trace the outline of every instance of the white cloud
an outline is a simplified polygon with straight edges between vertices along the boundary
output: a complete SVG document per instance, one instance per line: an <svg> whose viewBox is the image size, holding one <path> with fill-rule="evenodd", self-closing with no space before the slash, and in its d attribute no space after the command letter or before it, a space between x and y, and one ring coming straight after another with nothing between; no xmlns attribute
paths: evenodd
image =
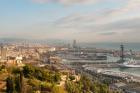
<svg viewBox="0 0 140 93"><path fill-rule="evenodd" d="M87 4L96 3L101 0L56 0L59 2L63 4L79 4L77 3L83 4Z"/></svg>
<svg viewBox="0 0 140 93"><path fill-rule="evenodd" d="M115 41L117 42L122 41L130 41L128 42L140 41L140 37L139 39L140 34L139 32L140 26L139 28L140 22L140 12L139 14L140 6L140 0L123 0L126 1L122 3L125 3L120 7L116 9L107 9L96 12L86 13L88 14L76 13L75 15L75 13L60 19L56 21L48 27L48 25L46 28L46 25L42 26L35 26L31 27L34 29L27 29L27 31L32 31L39 32L35 34L37 35L32 36L35 38L37 37L44 38L48 38L71 39L76 39L80 41L87 42L92 42ZM58 0L53 0L53 2L58 2L63 4L84 3L93 2L91 3L99 2L99 0ZM50 2L50 0L36 0L36 1L44 3L45 2ZM121 2L121 0L118 0L118 2ZM111 0L105 0L108 1L113 1ZM101 1L106 1L104 0L100 0Z"/></svg>
<svg viewBox="0 0 140 93"><path fill-rule="evenodd" d="M131 18L140 17L140 13L138 12L140 9L140 0L125 0L125 2L123 6L117 9L113 12L112 11L112 15L111 16L115 17L119 17L120 19L124 19Z"/></svg>
<svg viewBox="0 0 140 93"><path fill-rule="evenodd" d="M106 0L32 0L33 2L44 3L53 2L57 2L65 5L78 4L91 4L99 2L103 1L102 2Z"/></svg>
<svg viewBox="0 0 140 93"><path fill-rule="evenodd" d="M62 31L73 28L73 33L75 32L76 34L72 36L73 35L70 35L71 32L68 32L70 36L73 37L75 37L83 39L83 36L85 41L92 41L94 40L99 42L102 41L117 41L119 42L120 40L125 42L126 41L134 42L135 41L140 41L140 38L138 37L134 37L140 35L139 31L140 27L139 28L140 22L140 13L138 12L140 9L140 0L126 0L124 3L124 5L118 9L107 10L99 12L97 12L86 14L74 14L66 17L57 21L55 25L56 27L61 28ZM100 33L105 33L105 35L104 35ZM108 32L111 32L111 34L109 33L108 35ZM106 34L107 32L107 36Z"/></svg>

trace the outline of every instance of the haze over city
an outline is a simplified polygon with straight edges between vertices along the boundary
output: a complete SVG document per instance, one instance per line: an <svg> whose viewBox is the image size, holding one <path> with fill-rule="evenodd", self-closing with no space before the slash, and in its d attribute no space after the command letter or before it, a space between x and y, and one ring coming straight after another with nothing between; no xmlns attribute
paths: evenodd
<svg viewBox="0 0 140 93"><path fill-rule="evenodd" d="M39 39L52 39L71 40L76 39L80 41L81 42L113 42L139 42L140 40L139 36L140 34L139 28L140 22L140 13L138 12L140 8L140 0L1 0L0 3L0 12L1 10L0 17L0 38L16 38Z"/></svg>
<svg viewBox="0 0 140 93"><path fill-rule="evenodd" d="M140 0L0 0L0 93L140 93L140 23Z"/></svg>

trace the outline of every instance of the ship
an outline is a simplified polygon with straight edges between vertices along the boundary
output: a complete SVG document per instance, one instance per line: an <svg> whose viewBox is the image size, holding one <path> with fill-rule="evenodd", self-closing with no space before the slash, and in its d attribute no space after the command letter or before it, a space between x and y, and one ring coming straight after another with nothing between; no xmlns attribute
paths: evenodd
<svg viewBox="0 0 140 93"><path fill-rule="evenodd" d="M140 68L140 61L134 59L130 59L121 64L118 64L122 67L129 68Z"/></svg>

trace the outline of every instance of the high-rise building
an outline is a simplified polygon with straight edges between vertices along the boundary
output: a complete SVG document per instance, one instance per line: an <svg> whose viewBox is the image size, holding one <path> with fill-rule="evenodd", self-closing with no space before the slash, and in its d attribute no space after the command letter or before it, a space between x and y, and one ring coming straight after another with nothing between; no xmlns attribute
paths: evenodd
<svg viewBox="0 0 140 93"><path fill-rule="evenodd" d="M77 43L76 40L73 40L73 48L76 48L77 47Z"/></svg>
<svg viewBox="0 0 140 93"><path fill-rule="evenodd" d="M7 57L7 48L6 48L2 46L1 47L1 59L6 59Z"/></svg>

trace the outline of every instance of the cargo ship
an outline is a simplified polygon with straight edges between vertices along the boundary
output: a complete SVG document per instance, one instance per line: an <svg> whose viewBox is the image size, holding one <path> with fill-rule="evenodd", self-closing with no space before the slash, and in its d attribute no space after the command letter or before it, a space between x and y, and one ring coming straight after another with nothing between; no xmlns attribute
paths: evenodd
<svg viewBox="0 0 140 93"><path fill-rule="evenodd" d="M124 62L125 63L120 64L121 67L132 68L140 68L140 61L134 59L130 59Z"/></svg>

